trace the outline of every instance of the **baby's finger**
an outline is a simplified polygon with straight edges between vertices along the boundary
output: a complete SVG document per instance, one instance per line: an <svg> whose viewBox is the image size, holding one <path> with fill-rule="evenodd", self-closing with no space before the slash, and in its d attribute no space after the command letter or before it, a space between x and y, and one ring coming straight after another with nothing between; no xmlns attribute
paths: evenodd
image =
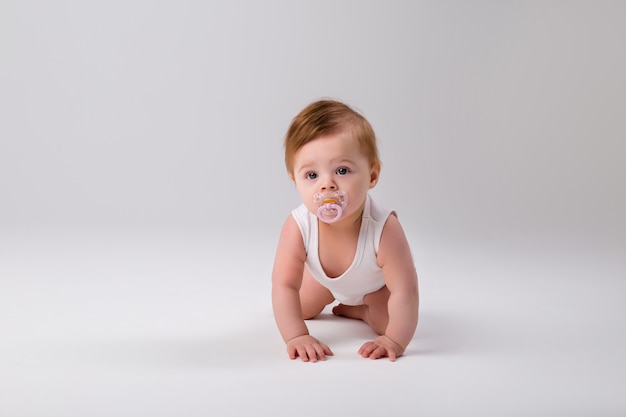
<svg viewBox="0 0 626 417"><path fill-rule="evenodd" d="M295 360L298 355L296 348L292 347L288 347L287 349L287 353L288 353L290 359Z"/></svg>
<svg viewBox="0 0 626 417"><path fill-rule="evenodd" d="M360 348L358 352L360 355L364 353L365 351L369 346L372 342L365 342Z"/></svg>
<svg viewBox="0 0 626 417"><path fill-rule="evenodd" d="M307 362L309 361L309 357L307 352L306 347L302 346L298 346L300 347L297 347L297 351L298 355L303 362Z"/></svg>
<svg viewBox="0 0 626 417"><path fill-rule="evenodd" d="M386 356L387 351L386 348L382 347L383 346L378 346L369 356L370 359L378 359L382 357Z"/></svg>
<svg viewBox="0 0 626 417"><path fill-rule="evenodd" d="M323 350L326 355L332 356L333 354L332 350L326 345L324 344L322 344Z"/></svg>
<svg viewBox="0 0 626 417"><path fill-rule="evenodd" d="M316 351L317 358L318 358L323 361L326 360L325 351L324 352L324 347L320 345L315 345L314 347Z"/></svg>
<svg viewBox="0 0 626 417"><path fill-rule="evenodd" d="M372 342L366 342L359 350L358 352L361 356L365 358L370 357L371 353L377 348L377 345Z"/></svg>
<svg viewBox="0 0 626 417"><path fill-rule="evenodd" d="M311 345L307 345L309 346L306 346L306 351L308 358L309 361L313 362L317 362L318 358L318 354L315 346Z"/></svg>

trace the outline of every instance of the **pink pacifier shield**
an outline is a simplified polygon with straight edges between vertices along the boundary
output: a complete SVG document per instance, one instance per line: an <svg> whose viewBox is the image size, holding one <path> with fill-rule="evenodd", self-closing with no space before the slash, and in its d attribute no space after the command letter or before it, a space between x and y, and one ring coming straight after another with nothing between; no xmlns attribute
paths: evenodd
<svg viewBox="0 0 626 417"><path fill-rule="evenodd" d="M336 191L322 192L314 194L314 204L318 207L317 212L317 217L325 223L333 223L341 219L343 211L347 204L347 196L345 192L340 190Z"/></svg>

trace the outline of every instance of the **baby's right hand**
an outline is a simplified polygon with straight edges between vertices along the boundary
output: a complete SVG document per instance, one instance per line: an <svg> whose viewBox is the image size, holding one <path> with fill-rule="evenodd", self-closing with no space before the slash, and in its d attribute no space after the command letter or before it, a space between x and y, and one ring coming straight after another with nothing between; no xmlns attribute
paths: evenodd
<svg viewBox="0 0 626 417"><path fill-rule="evenodd" d="M332 356L333 354L329 347L308 334L293 338L287 342L287 351L289 356L292 360L299 356L303 362L316 362L319 360L326 361L326 355Z"/></svg>

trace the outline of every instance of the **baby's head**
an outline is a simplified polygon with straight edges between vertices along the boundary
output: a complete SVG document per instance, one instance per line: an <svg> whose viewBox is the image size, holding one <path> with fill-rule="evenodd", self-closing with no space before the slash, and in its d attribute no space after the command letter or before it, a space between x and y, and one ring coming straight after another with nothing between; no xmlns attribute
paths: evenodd
<svg viewBox="0 0 626 417"><path fill-rule="evenodd" d="M307 143L320 137L330 135L341 132L345 129L351 129L353 137L358 141L363 154L367 156L371 167L380 164L379 157L374 130L365 118L345 104L334 100L321 100L312 103L303 109L293 120L287 132L284 143L286 167L290 177L294 178L294 158L299 149Z"/></svg>

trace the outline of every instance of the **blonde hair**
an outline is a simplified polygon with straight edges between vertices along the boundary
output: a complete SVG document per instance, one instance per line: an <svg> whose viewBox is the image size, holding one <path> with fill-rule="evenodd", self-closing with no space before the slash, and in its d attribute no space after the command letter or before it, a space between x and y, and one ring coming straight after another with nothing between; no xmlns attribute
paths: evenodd
<svg viewBox="0 0 626 417"><path fill-rule="evenodd" d="M353 136L359 142L361 149L368 158L371 167L380 163L375 133L369 122L360 114L345 104L334 100L320 100L310 104L294 117L290 125L284 140L285 162L289 175L293 178L293 164L295 155L299 149L307 143L319 137L338 133L347 128L351 128Z"/></svg>

